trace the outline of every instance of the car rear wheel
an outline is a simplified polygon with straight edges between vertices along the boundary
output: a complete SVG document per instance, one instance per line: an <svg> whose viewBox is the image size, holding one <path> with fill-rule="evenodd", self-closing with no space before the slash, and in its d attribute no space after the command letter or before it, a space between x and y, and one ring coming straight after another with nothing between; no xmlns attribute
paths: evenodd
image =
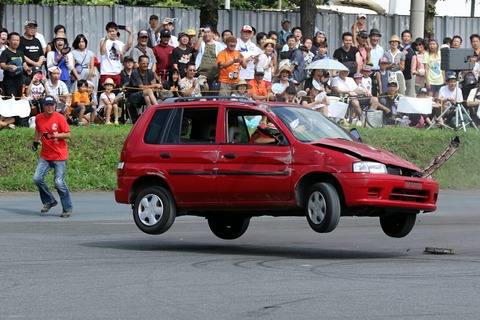
<svg viewBox="0 0 480 320"><path fill-rule="evenodd" d="M381 227L385 234L391 237L396 238L400 238L404 237L410 233L414 226L416 221L416 213L410 213L402 214L392 214L380 217L380 223Z"/></svg>
<svg viewBox="0 0 480 320"><path fill-rule="evenodd" d="M249 225L250 218L238 217L231 217L227 218L223 217L208 217L208 224L212 232L218 237L222 239L229 240L237 239L245 233Z"/></svg>
<svg viewBox="0 0 480 320"><path fill-rule="evenodd" d="M133 211L134 220L138 228L144 232L150 234L160 234L166 232L173 224L176 214L176 207L171 193L167 190L161 187L149 187L138 194L135 200Z"/></svg>
<svg viewBox="0 0 480 320"><path fill-rule="evenodd" d="M315 183L310 189L306 198L306 203L305 207L307 220L311 228L315 231L321 233L325 233L333 231L337 226L340 220L341 208L339 197L335 188L329 183L322 183Z"/></svg>

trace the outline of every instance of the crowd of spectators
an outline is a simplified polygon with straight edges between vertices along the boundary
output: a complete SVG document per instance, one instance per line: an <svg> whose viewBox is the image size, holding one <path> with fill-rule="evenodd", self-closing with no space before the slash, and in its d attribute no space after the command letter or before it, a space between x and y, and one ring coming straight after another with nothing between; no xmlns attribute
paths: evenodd
<svg viewBox="0 0 480 320"><path fill-rule="evenodd" d="M142 110L171 97L235 96L260 101L282 101L295 102L330 116L330 101L348 98L351 121L360 120L364 110L378 110L383 112L383 124L395 123L398 96L430 96L432 101L432 114L413 115L427 125L434 121L440 125L445 124L441 113L447 105L464 102L471 118L478 123L477 110L480 102L476 80L480 71L480 64L476 61L480 51L480 37L477 33L470 36L471 46L475 53L471 58L474 68L460 73L451 73L441 70L440 44L434 39L414 38L410 30L399 30L399 35L383 35L380 30L368 27L365 14L360 13L349 31L342 33L340 48L329 48L325 32L315 29L313 38L304 37L301 27L292 27L290 19L283 19L278 30L259 31L250 25L245 25L239 30L216 30L207 25L174 33L176 18L166 18L161 21L157 15L150 15L148 26L135 32L129 27L110 22L105 26L105 36L97 45L101 56L97 57L89 48L88 39L82 34L75 35L71 48L66 29L61 24L55 27L53 40L48 44L39 32L37 21L27 20L24 24L23 34L0 29L0 86L3 96L29 99L32 106L32 116L41 111L40 97L50 94L57 99L57 108L70 122L80 126L103 124L116 125L126 118L134 122ZM341 62L349 71L309 69L314 61L331 58ZM29 119L0 117L0 128L27 124ZM443 45L458 49L463 39L455 34L451 39L444 39ZM466 85L462 80L472 73L476 83ZM388 48L382 48L379 44L381 36L388 37Z"/></svg>

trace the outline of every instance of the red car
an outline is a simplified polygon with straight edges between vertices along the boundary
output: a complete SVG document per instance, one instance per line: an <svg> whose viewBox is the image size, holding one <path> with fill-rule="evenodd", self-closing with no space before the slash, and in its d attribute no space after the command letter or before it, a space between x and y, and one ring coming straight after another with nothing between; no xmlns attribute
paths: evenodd
<svg viewBox="0 0 480 320"><path fill-rule="evenodd" d="M363 143L318 112L297 105L284 103L258 103L246 100L200 101L196 99L181 99L148 108L139 119L124 143L118 167L118 186L115 192L116 202L132 205L134 220L139 229L150 234L159 234L168 230L177 216L188 215L205 217L212 232L221 239L236 239L247 230L251 218L265 215L274 216L305 216L312 229L322 233L334 231L341 216L378 216L383 230L390 237L404 237L413 229L417 213L435 211L439 188L438 183L432 179L419 177L419 168L389 152Z"/></svg>

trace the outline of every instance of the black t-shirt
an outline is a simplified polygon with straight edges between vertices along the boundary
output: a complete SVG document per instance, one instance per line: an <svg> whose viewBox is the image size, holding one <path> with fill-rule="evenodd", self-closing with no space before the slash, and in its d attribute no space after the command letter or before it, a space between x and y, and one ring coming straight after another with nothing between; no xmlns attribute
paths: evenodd
<svg viewBox="0 0 480 320"><path fill-rule="evenodd" d="M23 51L24 55L30 59L36 62L39 61L40 57L44 55L42 46L40 41L36 38L35 37L31 40L26 39L23 35L20 39L20 44L18 49L22 51Z"/></svg>
<svg viewBox="0 0 480 320"><path fill-rule="evenodd" d="M333 54L334 59L338 60L339 62L356 61L356 54L358 51L359 50L355 47L351 47L349 51L348 52L343 49L343 47L340 47L334 51L334 56Z"/></svg>
<svg viewBox="0 0 480 320"><path fill-rule="evenodd" d="M134 69L131 75L130 80L130 87L138 87L141 85L150 85L151 81L155 79L155 76L152 70L148 69L146 71L144 76L141 75L138 68Z"/></svg>
<svg viewBox="0 0 480 320"><path fill-rule="evenodd" d="M194 63L193 54L193 49L188 47L184 50L179 47L177 47L172 51L171 60L172 64L178 64L178 66L177 67L180 73L180 77L183 78L186 76L185 68L188 63L190 62Z"/></svg>
<svg viewBox="0 0 480 320"><path fill-rule="evenodd" d="M21 50L17 49L16 53L13 52L8 48L1 53L0 58L0 63L4 63L8 65L11 62L15 60L21 60L15 64L18 66L21 66L25 60L23 52ZM20 82L19 83L21 88L22 83L23 74L20 74L16 76L12 76L10 72L4 70L4 81Z"/></svg>
<svg viewBox="0 0 480 320"><path fill-rule="evenodd" d="M409 45L407 49L401 49L401 50L405 55L406 59L405 60L405 67L403 71L404 76L405 80L409 80L412 79L411 69L412 59L414 55L416 55L415 51L410 47Z"/></svg>

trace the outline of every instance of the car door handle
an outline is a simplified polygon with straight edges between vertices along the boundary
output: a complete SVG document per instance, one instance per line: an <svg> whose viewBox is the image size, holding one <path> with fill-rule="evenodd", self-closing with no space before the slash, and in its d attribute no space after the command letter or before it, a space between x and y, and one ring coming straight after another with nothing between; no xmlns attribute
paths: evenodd
<svg viewBox="0 0 480 320"><path fill-rule="evenodd" d="M223 158L231 159L235 159L236 158L236 154L231 153L227 153L223 155Z"/></svg>
<svg viewBox="0 0 480 320"><path fill-rule="evenodd" d="M171 158L171 154L169 153L161 153L160 156L160 158L167 159Z"/></svg>

